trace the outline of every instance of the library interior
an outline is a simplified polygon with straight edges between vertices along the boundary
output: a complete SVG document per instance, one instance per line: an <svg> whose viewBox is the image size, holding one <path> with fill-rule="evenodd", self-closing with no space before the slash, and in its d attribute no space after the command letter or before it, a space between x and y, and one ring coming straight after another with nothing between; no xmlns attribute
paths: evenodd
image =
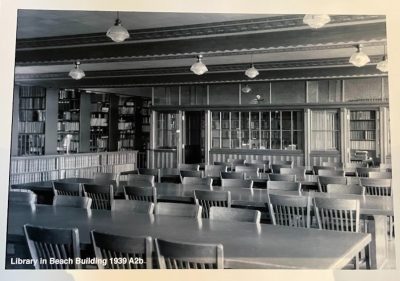
<svg viewBox="0 0 400 281"><path fill-rule="evenodd" d="M301 15L133 12L101 11L19 10L16 42L9 185L6 267L12 269L143 269L160 268L183 269L243 269L395 269L394 242L395 238L392 184L386 19L383 15Z"/></svg>

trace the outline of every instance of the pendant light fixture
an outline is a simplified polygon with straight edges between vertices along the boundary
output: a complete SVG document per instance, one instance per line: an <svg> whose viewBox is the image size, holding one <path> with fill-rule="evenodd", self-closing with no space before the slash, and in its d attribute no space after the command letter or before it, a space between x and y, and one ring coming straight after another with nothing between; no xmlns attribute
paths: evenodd
<svg viewBox="0 0 400 281"><path fill-rule="evenodd" d="M362 45L360 44L356 46L357 50L350 58L349 61L351 63L355 66L358 67L362 67L366 65L366 64L370 62L370 59L367 54L361 51Z"/></svg>
<svg viewBox="0 0 400 281"><path fill-rule="evenodd" d="M252 91L251 87L247 84L241 89L242 93L247 94L251 92Z"/></svg>
<svg viewBox="0 0 400 281"><path fill-rule="evenodd" d="M320 28L324 26L331 21L331 19L329 15L325 14L314 14L316 15L310 14L306 14L303 19L303 23L307 24L308 25L312 28L316 29Z"/></svg>
<svg viewBox="0 0 400 281"><path fill-rule="evenodd" d="M110 27L106 33L107 37L111 38L114 42L122 42L128 38L130 37L129 32L121 25L121 21L119 18L119 12L117 12L117 18L115 22L114 26Z"/></svg>
<svg viewBox="0 0 400 281"><path fill-rule="evenodd" d="M192 65L190 69L193 73L197 75L201 75L207 72L208 70L208 69L204 63L201 60L203 56L201 54L197 56L197 62L196 62Z"/></svg>
<svg viewBox="0 0 400 281"><path fill-rule="evenodd" d="M382 59L382 61L381 61L377 64L376 68L382 72L388 72L388 62L386 46L385 44L384 49L384 55Z"/></svg>
<svg viewBox="0 0 400 281"><path fill-rule="evenodd" d="M251 55L251 64L249 68L245 71L245 75L251 79L252 79L259 75L259 74L258 70L254 67L253 59L253 55Z"/></svg>
<svg viewBox="0 0 400 281"><path fill-rule="evenodd" d="M69 72L69 76L73 79L75 80L79 80L86 76L83 70L79 67L80 63L81 62L77 61L73 64L75 64L75 67Z"/></svg>

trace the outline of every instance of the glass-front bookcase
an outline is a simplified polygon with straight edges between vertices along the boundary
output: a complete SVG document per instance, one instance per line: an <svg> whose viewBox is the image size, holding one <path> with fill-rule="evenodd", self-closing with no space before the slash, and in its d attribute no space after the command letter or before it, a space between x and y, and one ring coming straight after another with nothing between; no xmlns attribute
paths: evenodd
<svg viewBox="0 0 400 281"><path fill-rule="evenodd" d="M211 136L212 140L211 142L212 148L247 149L269 149L292 150L303 149L304 145L304 115L303 111L259 111L241 112L229 111L217 112L212 112Z"/></svg>
<svg viewBox="0 0 400 281"><path fill-rule="evenodd" d="M157 112L157 118L156 143L156 147L158 148L171 149L175 149L177 146L177 134L178 124L177 126L178 118L178 114L169 112Z"/></svg>

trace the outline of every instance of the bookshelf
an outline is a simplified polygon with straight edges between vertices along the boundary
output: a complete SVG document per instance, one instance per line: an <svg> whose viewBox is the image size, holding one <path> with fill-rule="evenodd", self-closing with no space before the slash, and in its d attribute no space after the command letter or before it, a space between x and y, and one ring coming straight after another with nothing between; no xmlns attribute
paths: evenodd
<svg viewBox="0 0 400 281"><path fill-rule="evenodd" d="M70 153L75 153L79 152L79 148L80 116L80 92L75 90L59 90L58 111L57 134L57 153L66 153L66 140L69 136L71 138L70 147Z"/></svg>
<svg viewBox="0 0 400 281"><path fill-rule="evenodd" d="M11 158L10 173L10 185L44 181L55 180L66 178L93 178L96 173L103 172L118 174L123 171L133 170L136 169L137 151L125 151L123 152L105 152L95 153L60 155L36 156L28 156L30 157L19 156Z"/></svg>
<svg viewBox="0 0 400 281"><path fill-rule="evenodd" d="M46 104L46 89L37 87L20 87L19 92L19 103L18 138L18 155L43 155L45 151L45 126Z"/></svg>
<svg viewBox="0 0 400 281"><path fill-rule="evenodd" d="M89 147L91 152L100 151L107 151L109 147L109 122L110 102L108 94L96 94L91 94L91 105L90 128L90 143Z"/></svg>
<svg viewBox="0 0 400 281"><path fill-rule="evenodd" d="M134 149L135 143L135 116L136 110L135 106L136 104L133 98L129 98L120 96L118 106L118 150L127 150Z"/></svg>
<svg viewBox="0 0 400 281"><path fill-rule="evenodd" d="M350 112L350 147L351 155L355 155L355 151L368 151L371 157L376 157L377 141L377 112L373 110L354 110Z"/></svg>
<svg viewBox="0 0 400 281"><path fill-rule="evenodd" d="M150 111L151 100L149 99L144 99L143 101L142 99L142 104L140 109L141 125L141 130L140 134L141 138L140 143L140 147L136 148L140 150L145 150L149 149L150 143L150 127L151 109Z"/></svg>

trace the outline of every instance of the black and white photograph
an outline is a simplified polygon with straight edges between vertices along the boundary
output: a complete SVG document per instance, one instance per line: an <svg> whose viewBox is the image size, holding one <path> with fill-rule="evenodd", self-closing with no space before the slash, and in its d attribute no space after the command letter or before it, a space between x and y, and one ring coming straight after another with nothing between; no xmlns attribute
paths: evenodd
<svg viewBox="0 0 400 281"><path fill-rule="evenodd" d="M396 270L395 238L396 234L392 181L391 108L389 104L389 79L388 62L390 57L386 14L346 14L159 12L155 11L18 9L15 49L14 88L12 95L12 121L9 150L9 172L5 264L6 270L81 269L86 270L109 269L219 269L352 270Z"/></svg>

